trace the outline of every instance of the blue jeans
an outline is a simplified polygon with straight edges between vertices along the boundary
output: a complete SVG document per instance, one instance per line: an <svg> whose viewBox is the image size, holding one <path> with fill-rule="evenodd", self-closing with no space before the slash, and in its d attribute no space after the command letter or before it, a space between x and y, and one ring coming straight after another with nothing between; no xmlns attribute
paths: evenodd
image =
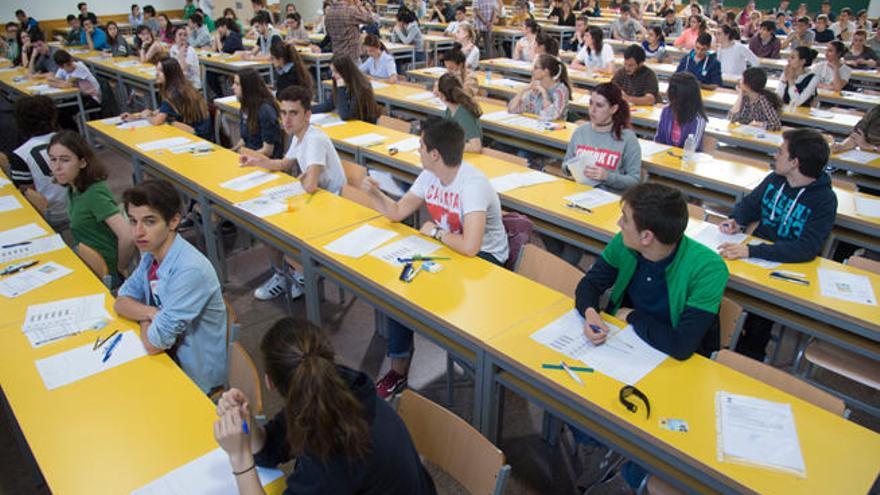
<svg viewBox="0 0 880 495"><path fill-rule="evenodd" d="M411 356L414 348L413 343L413 331L393 318L387 318L388 342L387 355L391 358L407 358ZM493 255L481 251L476 256L480 258L500 266L504 266Z"/></svg>
<svg viewBox="0 0 880 495"><path fill-rule="evenodd" d="M625 481L633 490L637 492L649 473L639 465L631 461L627 461L621 466L620 471L621 475ZM576 443L588 446L599 446L603 444L588 434L577 428L569 425L573 437Z"/></svg>

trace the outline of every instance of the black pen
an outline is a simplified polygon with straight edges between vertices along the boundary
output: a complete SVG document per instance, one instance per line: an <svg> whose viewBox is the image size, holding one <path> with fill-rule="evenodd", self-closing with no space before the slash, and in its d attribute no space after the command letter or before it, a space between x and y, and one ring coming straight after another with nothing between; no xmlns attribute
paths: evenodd
<svg viewBox="0 0 880 495"><path fill-rule="evenodd" d="M3 270L0 274L4 276L13 274L25 269L33 266L39 263L39 261L35 260L28 263L21 264L17 266L10 266Z"/></svg>
<svg viewBox="0 0 880 495"><path fill-rule="evenodd" d="M31 244L31 241L26 241L22 242L11 244L0 246L0 248L6 249L7 248L17 247Z"/></svg>
<svg viewBox="0 0 880 495"><path fill-rule="evenodd" d="M589 213L593 213L593 211L589 208L578 204L573 202L566 203L566 207L571 208L577 209L588 212Z"/></svg>
<svg viewBox="0 0 880 495"><path fill-rule="evenodd" d="M808 280L791 276L775 271L770 273L770 277L785 281L791 282L806 286L810 286L810 281Z"/></svg>

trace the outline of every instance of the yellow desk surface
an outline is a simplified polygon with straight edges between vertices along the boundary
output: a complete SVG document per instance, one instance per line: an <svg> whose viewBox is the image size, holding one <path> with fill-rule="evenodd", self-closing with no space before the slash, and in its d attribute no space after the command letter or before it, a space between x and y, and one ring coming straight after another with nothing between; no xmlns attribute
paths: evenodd
<svg viewBox="0 0 880 495"><path fill-rule="evenodd" d="M478 343L492 337L526 317L549 307L564 298L562 294L510 271L478 258L462 256L445 246L430 254L452 258L438 262L444 267L439 273L420 272L410 284L399 280L401 267L391 265L369 254L356 258L330 253L324 246L358 227L352 227L329 235L313 239L309 243L318 253L339 263L348 270L358 273L378 288L416 306L430 318L443 322L444 326L456 328L465 338ZM414 229L383 217L370 221L367 225L395 231L398 235L390 243L418 233Z"/></svg>
<svg viewBox="0 0 880 495"><path fill-rule="evenodd" d="M88 50L83 53L71 54L76 58L82 61L96 66L105 70L121 74L148 82L156 82L156 68L155 64L151 64L141 63L138 57L133 56L125 57L111 57L107 53L99 51ZM138 62L138 65L121 67L117 64L127 62Z"/></svg>
<svg viewBox="0 0 880 495"><path fill-rule="evenodd" d="M620 424L649 443L657 444L672 452L684 462L717 472L716 477L724 477L760 493L867 493L880 470L876 455L880 450L880 435L731 369L696 354L684 362L669 357L636 385L651 401L651 419L646 419L641 406L637 414L630 413L618 400L618 391L623 384L599 372L579 374L586 385L579 385L563 372L541 368L542 363L557 363L567 357L532 340L531 335L574 307L574 300L568 299L541 314L529 318L489 340L489 350L519 370L534 377L544 386L563 393L577 403L596 409L610 421ZM716 447L715 394L718 390L791 404L806 468L806 478L772 470L718 461ZM683 419L689 423L689 433L672 432L658 427L659 418Z"/></svg>
<svg viewBox="0 0 880 495"><path fill-rule="evenodd" d="M225 66L238 69L249 68L260 68L272 65L268 60L246 60L242 58L240 52L233 54L220 53L205 49L198 49L197 54L200 62L205 62L214 65Z"/></svg>
<svg viewBox="0 0 880 495"><path fill-rule="evenodd" d="M27 75L27 70L19 67L18 69L0 72L0 83L22 93L31 95L44 94L51 97L55 97L76 96L80 91L76 88L52 88L50 92L41 92L30 89L34 86L47 84L46 77L40 78ZM17 78L24 78L16 81Z"/></svg>

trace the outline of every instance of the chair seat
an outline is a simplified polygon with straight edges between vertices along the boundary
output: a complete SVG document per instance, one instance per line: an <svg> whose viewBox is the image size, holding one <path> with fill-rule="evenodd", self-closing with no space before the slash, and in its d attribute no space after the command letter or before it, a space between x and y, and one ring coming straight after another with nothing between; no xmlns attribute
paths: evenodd
<svg viewBox="0 0 880 495"><path fill-rule="evenodd" d="M804 355L808 362L875 389L880 389L880 366L877 362L858 354L840 348L822 341L815 341L808 346Z"/></svg>

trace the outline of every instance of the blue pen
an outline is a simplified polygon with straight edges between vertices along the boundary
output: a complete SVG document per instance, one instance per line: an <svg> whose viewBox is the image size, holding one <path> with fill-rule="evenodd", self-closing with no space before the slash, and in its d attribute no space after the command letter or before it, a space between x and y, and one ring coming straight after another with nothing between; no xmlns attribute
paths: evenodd
<svg viewBox="0 0 880 495"><path fill-rule="evenodd" d="M121 339L123 334L121 332L113 339L106 350L102 359L102 363L106 362L111 356L112 352Z"/></svg>
<svg viewBox="0 0 880 495"><path fill-rule="evenodd" d="M249 430L248 425L246 420L244 420L242 425L243 433L245 434L249 434Z"/></svg>
<svg viewBox="0 0 880 495"><path fill-rule="evenodd" d="M605 332L602 328L597 325L593 324L590 324L589 327L596 333L605 333Z"/></svg>

